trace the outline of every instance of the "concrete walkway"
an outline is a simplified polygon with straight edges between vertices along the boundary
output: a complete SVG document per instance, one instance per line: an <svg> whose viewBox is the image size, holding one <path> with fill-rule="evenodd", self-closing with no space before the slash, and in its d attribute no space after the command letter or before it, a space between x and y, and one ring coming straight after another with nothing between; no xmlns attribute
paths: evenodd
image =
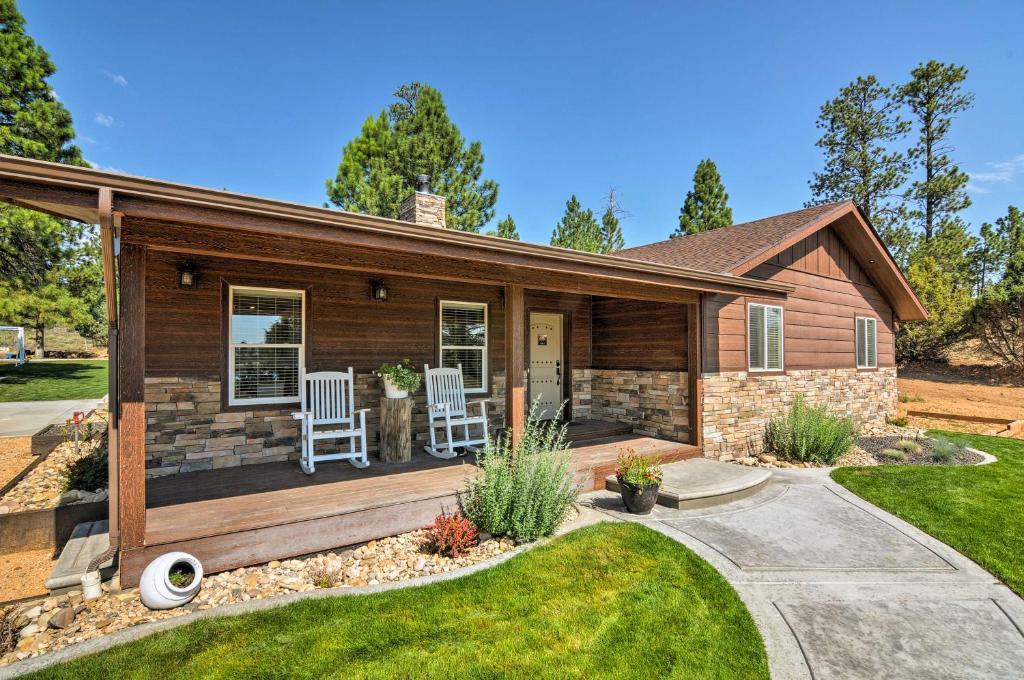
<svg viewBox="0 0 1024 680"><path fill-rule="evenodd" d="M685 544L711 563L732 583L752 613L765 640L773 678L806 680L911 678L915 680L1024 677L1024 601L988 573L952 549L834 484L824 470L777 470L767 485L748 498L711 508L674 510L658 506L645 520L623 513L617 495L607 492L589 493L584 502L615 517L641 522Z"/></svg>
<svg viewBox="0 0 1024 680"><path fill-rule="evenodd" d="M49 424L56 423L63 423L70 419L75 411L87 412L96 408L102 399L84 400L27 401L15 402L0 402L0 437L10 437L31 436Z"/></svg>

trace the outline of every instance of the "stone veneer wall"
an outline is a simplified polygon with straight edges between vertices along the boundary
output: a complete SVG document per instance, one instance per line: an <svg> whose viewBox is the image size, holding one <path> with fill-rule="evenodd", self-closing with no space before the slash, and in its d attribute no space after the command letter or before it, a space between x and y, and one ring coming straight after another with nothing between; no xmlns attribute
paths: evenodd
<svg viewBox="0 0 1024 680"><path fill-rule="evenodd" d="M592 369L573 370L573 417L633 424L633 431L638 434L685 442L689 440L688 408L689 404L687 372Z"/></svg>
<svg viewBox="0 0 1024 680"><path fill-rule="evenodd" d="M224 412L221 408L221 385L219 380L203 377L146 377L146 457L147 477L154 477L194 471L299 459L298 422L291 417L295 407L254 406L251 410ZM356 408L370 408L366 415L368 452L373 456L379 449L380 399L383 391L379 379L371 373L356 375L355 394ZM487 410L492 431L504 425L505 376L496 372L492 377L492 388ZM421 388L414 397L413 416L414 452L428 442L425 389ZM317 446L332 446L335 442L323 442Z"/></svg>
<svg viewBox="0 0 1024 680"><path fill-rule="evenodd" d="M762 451L764 430L769 419L786 413L797 394L803 394L809 404L827 403L833 411L850 415L862 426L882 424L886 417L896 412L897 396L896 368L883 368L873 371L861 371L852 368L791 371L784 375L760 375L741 372L706 374L703 379L703 413L704 455L711 457L738 457L758 454Z"/></svg>

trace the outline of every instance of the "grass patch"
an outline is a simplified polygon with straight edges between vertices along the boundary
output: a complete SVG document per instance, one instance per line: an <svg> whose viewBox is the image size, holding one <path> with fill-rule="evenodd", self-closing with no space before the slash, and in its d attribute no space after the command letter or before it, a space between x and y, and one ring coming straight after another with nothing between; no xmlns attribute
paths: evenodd
<svg viewBox="0 0 1024 680"><path fill-rule="evenodd" d="M631 523L606 523L581 529L496 567L454 581L364 596L309 600L270 611L194 623L35 674L34 678L140 678L163 677L243 678L526 678L653 677L730 679L769 678L767 660L759 633L736 593L712 567L683 546L650 529Z"/></svg>
<svg viewBox="0 0 1024 680"><path fill-rule="evenodd" d="M11 363L0 364L0 402L65 400L76 399L99 399L107 393L107 360L82 360L78 361L31 361L17 368Z"/></svg>
<svg viewBox="0 0 1024 680"><path fill-rule="evenodd" d="M833 471L832 478L863 498L910 523L961 552L994 574L1020 595L1024 595L1024 496L1024 440L948 432L928 433L996 455L999 461L991 465L938 467L926 466L882 466L866 468L844 468Z"/></svg>

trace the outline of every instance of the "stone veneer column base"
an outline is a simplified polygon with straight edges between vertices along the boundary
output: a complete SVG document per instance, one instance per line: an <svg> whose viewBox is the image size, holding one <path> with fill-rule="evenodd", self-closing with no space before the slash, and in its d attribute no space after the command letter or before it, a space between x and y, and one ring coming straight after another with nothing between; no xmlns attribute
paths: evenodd
<svg viewBox="0 0 1024 680"><path fill-rule="evenodd" d="M810 405L826 403L833 412L852 416L860 426L879 424L896 412L897 397L896 368L882 368L877 370L829 369L790 371L783 375L762 375L744 372L709 374L703 375L703 419L704 453L707 457L736 457L759 454L762 450L765 427L772 418L785 414L798 394L802 394Z"/></svg>

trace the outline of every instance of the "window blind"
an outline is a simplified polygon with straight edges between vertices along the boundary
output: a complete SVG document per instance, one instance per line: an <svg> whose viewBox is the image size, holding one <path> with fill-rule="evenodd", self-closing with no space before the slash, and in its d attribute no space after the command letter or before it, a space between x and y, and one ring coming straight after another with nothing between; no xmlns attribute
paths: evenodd
<svg viewBox="0 0 1024 680"><path fill-rule="evenodd" d="M748 309L748 364L749 370L761 371L770 370L782 370L784 366L784 328L782 307L758 304L749 304Z"/></svg>
<svg viewBox="0 0 1024 680"><path fill-rule="evenodd" d="M487 313L486 305L481 303L449 302L441 302L440 337L440 363L442 367L455 368L461 365L463 374L464 385L467 391L486 391Z"/></svg>
<svg viewBox="0 0 1024 680"><path fill-rule="evenodd" d="M232 288L230 327L231 351L230 359L232 394L232 403L270 403L299 400L303 357L303 307L304 297L302 291L277 291L242 288Z"/></svg>
<svg viewBox="0 0 1024 680"><path fill-rule="evenodd" d="M877 368L877 320L873 318L859 317L856 320L856 360L858 368Z"/></svg>

